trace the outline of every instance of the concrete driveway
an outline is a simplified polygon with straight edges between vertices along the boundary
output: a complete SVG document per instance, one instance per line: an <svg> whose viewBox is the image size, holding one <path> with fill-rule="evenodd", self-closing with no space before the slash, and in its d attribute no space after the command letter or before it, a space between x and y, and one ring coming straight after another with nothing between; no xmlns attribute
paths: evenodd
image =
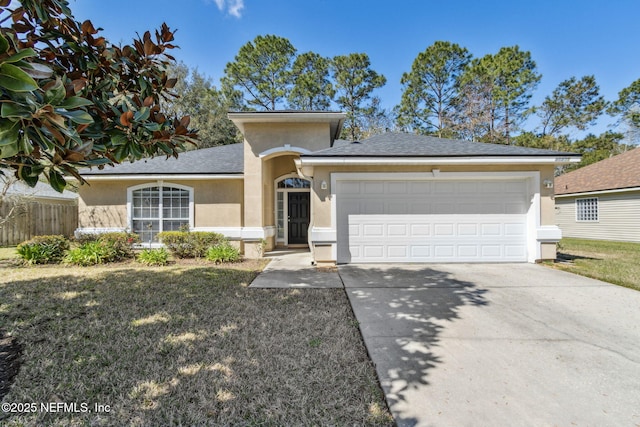
<svg viewBox="0 0 640 427"><path fill-rule="evenodd" d="M399 426L640 426L640 292L531 264L449 264L445 265L348 265L338 268L392 412Z"/></svg>

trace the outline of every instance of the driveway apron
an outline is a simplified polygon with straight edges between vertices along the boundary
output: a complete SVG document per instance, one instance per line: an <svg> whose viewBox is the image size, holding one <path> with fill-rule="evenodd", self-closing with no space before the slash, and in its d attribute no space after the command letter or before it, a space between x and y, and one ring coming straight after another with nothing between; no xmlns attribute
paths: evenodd
<svg viewBox="0 0 640 427"><path fill-rule="evenodd" d="M390 408L399 426L640 426L640 292L532 264L432 264L428 265L345 265L338 268Z"/></svg>

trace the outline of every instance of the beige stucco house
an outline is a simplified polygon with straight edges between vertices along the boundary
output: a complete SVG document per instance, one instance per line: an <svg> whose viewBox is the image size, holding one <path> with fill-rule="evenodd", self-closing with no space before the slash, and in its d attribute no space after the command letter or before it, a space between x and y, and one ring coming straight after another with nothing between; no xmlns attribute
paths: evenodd
<svg viewBox="0 0 640 427"><path fill-rule="evenodd" d="M338 141L345 115L334 112L275 112L230 112L229 117L244 134L244 143L182 153L178 159L157 158L82 173L90 185L81 186L79 233L129 229L141 234L143 241L153 241L158 232L188 225L190 229L219 232L238 242L247 256L256 256L265 241L267 250L277 247L309 247L317 264L384 262L534 262L555 257L555 244L562 237L554 217L553 184L555 165L578 161L577 155L545 150L442 139L403 133L385 133L360 142Z"/></svg>

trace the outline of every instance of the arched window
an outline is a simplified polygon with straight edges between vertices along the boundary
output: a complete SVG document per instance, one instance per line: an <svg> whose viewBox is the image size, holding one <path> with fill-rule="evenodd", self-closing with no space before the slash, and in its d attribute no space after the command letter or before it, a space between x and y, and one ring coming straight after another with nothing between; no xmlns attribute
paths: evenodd
<svg viewBox="0 0 640 427"><path fill-rule="evenodd" d="M164 231L177 231L183 226L190 226L192 214L192 188L175 184L148 184L143 186L137 186L129 189L130 201L130 222L132 231L140 236L142 242L154 242L158 233Z"/></svg>
<svg viewBox="0 0 640 427"><path fill-rule="evenodd" d="M277 189L310 189L310 181L302 178L293 177L289 177L281 180L277 183Z"/></svg>

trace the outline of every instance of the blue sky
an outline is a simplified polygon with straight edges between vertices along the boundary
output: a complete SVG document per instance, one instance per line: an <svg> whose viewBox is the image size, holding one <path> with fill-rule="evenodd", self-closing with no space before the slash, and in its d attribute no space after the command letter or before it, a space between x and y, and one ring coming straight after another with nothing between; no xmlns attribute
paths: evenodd
<svg viewBox="0 0 640 427"><path fill-rule="evenodd" d="M476 57L496 52L503 46L519 45L521 49L530 51L543 78L534 95L533 103L540 103L563 79L594 74L603 94L609 100L617 99L617 93L640 77L640 0L538 0L534 1L506 0L463 1L405 0L386 1L376 0L180 0L71 0L70 5L77 19L88 19L104 29L103 35L111 41L128 43L135 34L158 28L163 21L176 30L176 43L182 48L174 52L176 57L211 77L217 85L227 63L232 60L242 45L259 35L272 34L288 38L299 52L313 51L325 56L362 52L369 54L374 69L387 77L387 85L376 92L388 109L399 103L401 93L400 77L410 68L416 55L437 40L451 41L466 47ZM592 131L596 133L606 130L610 119L604 117Z"/></svg>

